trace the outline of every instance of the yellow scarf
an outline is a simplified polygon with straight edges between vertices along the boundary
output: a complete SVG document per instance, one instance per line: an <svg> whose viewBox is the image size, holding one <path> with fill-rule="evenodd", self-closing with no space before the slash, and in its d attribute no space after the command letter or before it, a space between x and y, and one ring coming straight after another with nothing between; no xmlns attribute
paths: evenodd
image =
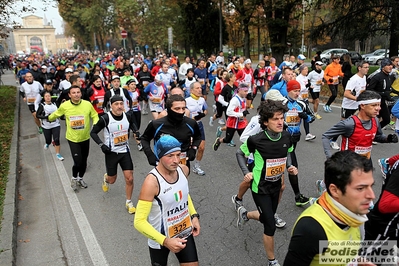
<svg viewBox="0 0 399 266"><path fill-rule="evenodd" d="M190 93L190 95L193 99L198 100L200 97L195 96L194 94Z"/></svg>
<svg viewBox="0 0 399 266"><path fill-rule="evenodd" d="M335 200L326 192L325 192L319 197L318 202L327 213L335 218L342 223L355 228L360 226L368 220L367 216L365 215L358 215L352 212Z"/></svg>

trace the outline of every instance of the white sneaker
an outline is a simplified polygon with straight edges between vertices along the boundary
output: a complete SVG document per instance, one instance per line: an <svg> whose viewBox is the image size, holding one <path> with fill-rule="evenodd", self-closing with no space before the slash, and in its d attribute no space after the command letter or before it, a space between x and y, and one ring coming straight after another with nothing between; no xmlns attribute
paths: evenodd
<svg viewBox="0 0 399 266"><path fill-rule="evenodd" d="M210 116L209 121L209 126L211 126L212 128L213 124L213 116Z"/></svg>
<svg viewBox="0 0 399 266"><path fill-rule="evenodd" d="M218 122L220 125L225 125L225 122L221 117Z"/></svg>
<svg viewBox="0 0 399 266"><path fill-rule="evenodd" d="M194 166L193 168L193 172L198 175L202 176L206 174L205 173L200 167L196 167Z"/></svg>
<svg viewBox="0 0 399 266"><path fill-rule="evenodd" d="M309 134L306 135L305 140L306 141L312 140L316 138L316 136L309 133Z"/></svg>
<svg viewBox="0 0 399 266"><path fill-rule="evenodd" d="M338 144L336 144L338 143L334 141L330 141L330 145L332 149L339 150L340 148Z"/></svg>
<svg viewBox="0 0 399 266"><path fill-rule="evenodd" d="M50 145L46 144L44 146L44 150L48 150L49 146Z"/></svg>

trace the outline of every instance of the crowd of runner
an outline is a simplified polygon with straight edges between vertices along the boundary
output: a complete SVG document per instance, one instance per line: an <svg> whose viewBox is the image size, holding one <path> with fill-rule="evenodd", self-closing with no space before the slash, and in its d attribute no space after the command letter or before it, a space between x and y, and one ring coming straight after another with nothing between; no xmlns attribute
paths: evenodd
<svg viewBox="0 0 399 266"><path fill-rule="evenodd" d="M22 60L10 57L9 65L13 68L21 96L31 112L39 133L45 136L45 151L54 145L57 159L64 160L60 150L60 127L65 122L67 139L73 159L71 187L74 191L89 187L83 178L86 171L91 137L105 155L105 170L102 187L105 193L116 180L118 163L122 169L126 184L126 209L131 214L135 214L135 228L149 238L150 255L153 265L166 265L169 250L176 254L182 265L199 265L193 236L200 234L199 215L193 205L189 192L187 179L191 171L200 176L205 175L206 165L201 165L205 147L205 126L213 127L217 121L216 136L212 146L215 153L223 143L235 148L233 137L236 132L242 143L236 152L237 170L241 169L244 177L232 201L237 212L237 227L242 230L245 223L251 219L260 221L264 225L263 240L269 265L280 265L274 255L274 232L287 224L276 212L285 188L284 175L286 169L289 182L295 195L294 201L297 206L310 206L300 217L295 226L284 265L318 265L320 254L317 240L376 239L398 240L395 229L399 221L399 189L393 176L398 174L398 156L377 160L387 181L380 199L373 205L371 149L377 143L397 143L399 108L399 56L382 60L380 69L368 76L369 64L363 61L356 64L356 73L352 75L350 56L344 55L342 65L339 57L333 54L331 63L325 67L318 52L311 60L311 66L305 65L305 55L286 56L278 67L275 58L266 56L254 68L251 59L240 56L230 56L226 61L223 52L194 60L188 56L182 59L172 54L159 53L154 57L114 50L105 54L80 53L70 56L43 56L33 54ZM301 139L301 123L305 133L304 141L312 141L317 137L311 133L311 123L322 118L319 109L319 98L324 84L328 85L330 97L321 110L330 113L338 92L338 86L342 84L344 91L340 116L342 120L322 135L322 141L327 160L324 180L317 180L316 185L320 198L310 198L300 193L297 147ZM131 134L139 151L143 150L153 170L147 176L141 190L137 207L132 202L134 182L132 161L129 144ZM244 206L243 196L249 188L258 210L248 212ZM150 113L153 119L140 134L142 116ZM385 135L380 129L387 126L394 127L396 133ZM261 98L259 106L254 106L258 91ZM158 194L169 187L172 193ZM330 148L341 151L332 156ZM251 111L254 115L249 123L247 118ZM367 221L368 210L372 219ZM341 136L341 146L336 140ZM379 225L386 230L377 230ZM360 230L366 223L366 230Z"/></svg>

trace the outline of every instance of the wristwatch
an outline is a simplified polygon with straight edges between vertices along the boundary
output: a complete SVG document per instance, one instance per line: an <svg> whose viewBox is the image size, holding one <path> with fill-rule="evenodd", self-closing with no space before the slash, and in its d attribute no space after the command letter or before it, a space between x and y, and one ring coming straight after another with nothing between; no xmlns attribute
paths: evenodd
<svg viewBox="0 0 399 266"><path fill-rule="evenodd" d="M191 215L191 219L195 218L196 217L197 217L199 221L200 217L200 215L198 213L194 213L196 214Z"/></svg>

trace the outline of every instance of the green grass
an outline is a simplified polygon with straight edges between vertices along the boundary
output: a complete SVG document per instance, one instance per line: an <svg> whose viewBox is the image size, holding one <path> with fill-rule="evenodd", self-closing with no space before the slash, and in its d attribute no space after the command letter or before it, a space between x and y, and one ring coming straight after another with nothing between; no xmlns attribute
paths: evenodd
<svg viewBox="0 0 399 266"><path fill-rule="evenodd" d="M3 210L3 206L7 181L9 170L9 159L11 142L13 134L14 120L14 112L16 103L15 100L16 91L16 87L12 86L0 86L0 104L1 108L0 117L0 123L1 127L0 134L0 219L2 219Z"/></svg>

